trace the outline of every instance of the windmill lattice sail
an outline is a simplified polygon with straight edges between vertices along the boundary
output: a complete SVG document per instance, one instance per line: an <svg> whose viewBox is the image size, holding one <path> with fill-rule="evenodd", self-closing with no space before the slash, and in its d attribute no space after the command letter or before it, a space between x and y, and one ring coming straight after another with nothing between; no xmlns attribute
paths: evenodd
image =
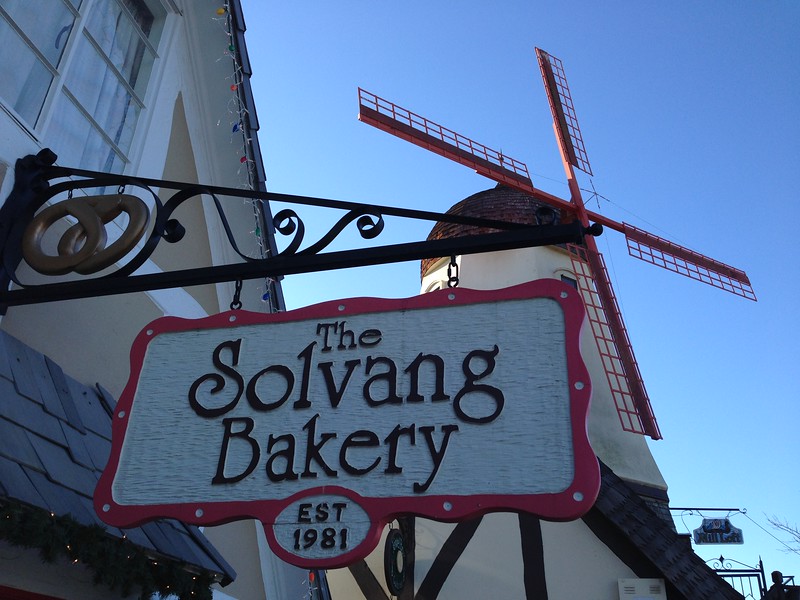
<svg viewBox="0 0 800 600"><path fill-rule="evenodd" d="M562 63L559 59L536 47L536 53L560 144L566 152L570 164L590 175L593 175L586 151Z"/></svg>
<svg viewBox="0 0 800 600"><path fill-rule="evenodd" d="M661 433L654 415L650 401L612 288L608 288L605 301L601 300L599 289L604 283L594 274L607 274L605 263L601 255L585 247L569 244L573 268L602 363L622 427L626 431L647 435L654 439L661 439Z"/></svg>
<svg viewBox="0 0 800 600"><path fill-rule="evenodd" d="M660 439L661 435L654 417L612 289L603 265L602 258L594 248L575 247L573 263L587 306L591 303L592 326L623 429ZM575 214L581 212L578 205L543 192L533 186L524 163L515 160L365 90L359 88L359 120L386 132L469 167L489 178L531 195L537 199L559 209Z"/></svg>
<svg viewBox="0 0 800 600"><path fill-rule="evenodd" d="M532 194L534 189L525 163L512 158L438 124L367 91L359 88L359 120L473 169L477 172L498 182L507 184Z"/></svg>
<svg viewBox="0 0 800 600"><path fill-rule="evenodd" d="M537 48L536 53L546 90L571 194L569 201L534 187L525 164L442 126L376 95L359 88L359 120L466 166L489 178L530 195L537 200L562 211L562 218L570 215L587 226L591 221L625 234L631 256L751 300L756 298L746 274L742 271L630 225L617 222L585 208L573 167L592 174L563 67L560 60ZM570 246L571 259L580 290L583 296L598 348L622 426L625 430L660 439L661 434L650 403L603 259L592 237L587 237L584 246Z"/></svg>
<svg viewBox="0 0 800 600"><path fill-rule="evenodd" d="M742 271L628 224L622 223L622 231L626 236L628 251L631 256L674 272L753 301L758 300L746 274Z"/></svg>

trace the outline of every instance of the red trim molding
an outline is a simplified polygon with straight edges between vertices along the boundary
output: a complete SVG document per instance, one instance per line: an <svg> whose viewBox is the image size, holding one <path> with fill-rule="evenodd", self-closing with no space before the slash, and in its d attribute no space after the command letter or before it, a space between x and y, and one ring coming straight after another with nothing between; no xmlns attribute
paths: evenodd
<svg viewBox="0 0 800 600"><path fill-rule="evenodd" d="M0 600L64 600L63 598L41 594L0 585Z"/></svg>

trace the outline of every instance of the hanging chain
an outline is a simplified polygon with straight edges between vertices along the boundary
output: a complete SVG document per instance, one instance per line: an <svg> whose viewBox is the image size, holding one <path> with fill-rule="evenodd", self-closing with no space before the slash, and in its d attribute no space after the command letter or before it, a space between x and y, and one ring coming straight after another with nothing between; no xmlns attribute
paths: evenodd
<svg viewBox="0 0 800 600"><path fill-rule="evenodd" d="M230 305L230 310L237 310L241 309L242 305L240 298L243 283L242 279L237 279L235 283L235 289L233 299Z"/></svg>
<svg viewBox="0 0 800 600"><path fill-rule="evenodd" d="M456 261L456 257L454 254L450 259L447 272L448 276L448 287L453 288L458 287L459 283L459 269L458 264Z"/></svg>

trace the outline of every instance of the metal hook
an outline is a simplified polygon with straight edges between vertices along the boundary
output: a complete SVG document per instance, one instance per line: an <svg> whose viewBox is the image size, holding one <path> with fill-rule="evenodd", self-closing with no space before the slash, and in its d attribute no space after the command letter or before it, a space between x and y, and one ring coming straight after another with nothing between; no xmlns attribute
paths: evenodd
<svg viewBox="0 0 800 600"><path fill-rule="evenodd" d="M448 276L448 287L453 288L458 287L459 283L459 267L456 261L456 257L454 254L450 259L447 272Z"/></svg>
<svg viewBox="0 0 800 600"><path fill-rule="evenodd" d="M235 282L235 289L233 299L230 305L230 310L237 310L241 309L242 305L240 298L243 283L242 279L237 279Z"/></svg>

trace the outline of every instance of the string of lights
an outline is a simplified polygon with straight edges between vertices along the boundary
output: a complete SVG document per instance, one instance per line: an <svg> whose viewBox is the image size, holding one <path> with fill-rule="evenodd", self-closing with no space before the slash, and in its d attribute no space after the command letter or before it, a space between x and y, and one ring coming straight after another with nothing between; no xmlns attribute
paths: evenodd
<svg viewBox="0 0 800 600"><path fill-rule="evenodd" d="M238 139L241 145L239 162L240 166L237 175L245 174L247 178L246 189L259 190L259 180L256 167L256 159L250 124L250 113L244 94L245 72L234 34L235 28L229 2L225 3L216 9L216 14L213 18L221 23L226 35L227 45L223 50L219 60L227 59L231 61L232 73L227 77L231 94L228 104L228 112L231 141ZM265 215L260 200L244 200L252 206L254 222L252 233L256 239L258 258L267 258L270 254L270 247L265 238ZM269 312L276 312L280 308L275 300L275 290L276 282L271 278L266 278L259 290L261 299L267 306ZM223 124L218 122L218 127Z"/></svg>

